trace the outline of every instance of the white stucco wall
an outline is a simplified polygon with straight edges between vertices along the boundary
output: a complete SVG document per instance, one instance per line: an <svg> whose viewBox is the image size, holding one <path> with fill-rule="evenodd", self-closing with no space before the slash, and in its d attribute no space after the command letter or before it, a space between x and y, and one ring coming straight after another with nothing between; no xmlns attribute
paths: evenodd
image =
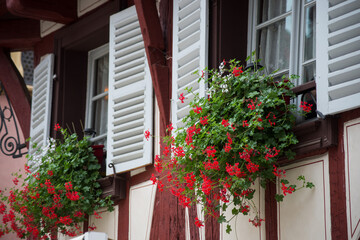
<svg viewBox="0 0 360 240"><path fill-rule="evenodd" d="M345 165L346 196L348 239L351 240L360 238L360 187L359 189L360 181L360 173L359 175L360 167L360 118L359 118L349 121L344 124L344 143Z"/></svg>
<svg viewBox="0 0 360 240"><path fill-rule="evenodd" d="M312 189L305 188L285 196L283 202L278 203L278 240L304 240L331 239L330 218L330 203L329 180L328 155L322 155L287 166L283 168L286 172L286 178L293 184L302 185L296 178L300 175L304 175L307 181L312 182L316 186ZM280 182L277 187L278 194L282 191Z"/></svg>

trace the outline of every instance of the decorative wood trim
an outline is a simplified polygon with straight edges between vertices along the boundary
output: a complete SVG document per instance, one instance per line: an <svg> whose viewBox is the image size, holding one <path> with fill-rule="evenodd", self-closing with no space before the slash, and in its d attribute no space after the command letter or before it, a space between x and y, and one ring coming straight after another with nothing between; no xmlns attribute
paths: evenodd
<svg viewBox="0 0 360 240"><path fill-rule="evenodd" d="M39 21L28 19L17 19L13 20L4 20L0 21L0 47L2 47L19 50L28 49L32 48L35 44L41 40L40 35L40 25Z"/></svg>
<svg viewBox="0 0 360 240"><path fill-rule="evenodd" d="M25 139L29 138L30 134L30 116L31 111L30 100L30 96L24 81L21 76L16 67L10 58L10 56L0 47L0 71L2 74L1 78L0 78L4 88L9 98L16 115L18 116L18 121L20 125Z"/></svg>
<svg viewBox="0 0 360 240"><path fill-rule="evenodd" d="M33 0L6 0L6 3L8 11L17 16L34 19L52 21L65 24L69 23L73 21L77 18L77 1L72 0L68 0L48 1L48 2Z"/></svg>
<svg viewBox="0 0 360 240"><path fill-rule="evenodd" d="M292 148L297 154L304 154L304 153L319 149L326 148L337 145L337 118L328 118L324 119L315 119L299 124L293 128L294 132L300 142Z"/></svg>
<svg viewBox="0 0 360 240"><path fill-rule="evenodd" d="M278 239L277 218L277 203L275 198L276 192L276 184L272 182L269 182L265 190L265 218L266 240L276 240Z"/></svg>
<svg viewBox="0 0 360 240"><path fill-rule="evenodd" d="M155 0L150 1L148 0L134 0L144 41L148 61L156 97L159 105L161 123L166 126L169 122L170 118L170 109L169 80L170 78L168 65L166 65L164 36L163 36Z"/></svg>
<svg viewBox="0 0 360 240"><path fill-rule="evenodd" d="M103 192L101 196L102 198L106 198L107 196L111 196L111 198L115 203L121 200L126 198L126 181L124 178L117 176L108 176L110 177L105 177L98 180L99 183Z"/></svg>

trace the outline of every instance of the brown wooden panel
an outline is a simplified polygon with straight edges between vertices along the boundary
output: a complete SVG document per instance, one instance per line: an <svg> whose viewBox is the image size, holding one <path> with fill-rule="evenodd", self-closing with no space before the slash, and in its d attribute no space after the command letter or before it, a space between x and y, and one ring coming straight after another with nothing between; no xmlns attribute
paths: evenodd
<svg viewBox="0 0 360 240"><path fill-rule="evenodd" d="M14 20L4 20L0 21L0 47L8 48L13 49L20 50L29 49L33 47L36 43L40 41L40 25L39 21L35 20L27 19L16 19Z"/></svg>
<svg viewBox="0 0 360 240"><path fill-rule="evenodd" d="M7 94L17 117L25 139L29 138L30 132L30 115L31 111L30 102L30 96L23 79L22 78L16 67L13 63L10 57L4 50L0 48L0 69L1 77L0 79Z"/></svg>
<svg viewBox="0 0 360 240"><path fill-rule="evenodd" d="M9 11L14 15L32 19L53 21L66 24L74 21L77 17L77 1L71 0L6 0L6 4Z"/></svg>

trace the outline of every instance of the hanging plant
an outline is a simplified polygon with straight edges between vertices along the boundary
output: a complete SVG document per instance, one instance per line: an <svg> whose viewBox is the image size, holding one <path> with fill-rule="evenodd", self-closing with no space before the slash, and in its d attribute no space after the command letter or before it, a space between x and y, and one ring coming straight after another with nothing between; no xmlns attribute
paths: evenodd
<svg viewBox="0 0 360 240"><path fill-rule="evenodd" d="M188 93L196 95L190 104L190 112L183 120L185 127L177 128L173 134L171 125L168 129L169 135L163 139L165 144L162 155L155 158L155 169L165 177L152 176L151 180L156 183L161 192L165 186L178 198L181 205L188 207L193 204L201 204L205 216L213 216L221 223L230 223L224 213L231 204L232 208L231 212L234 216L241 213L247 215L252 210L255 214L255 218L248 220L258 227L264 220L260 218L256 205L252 200L255 192L254 184L257 179L264 189L268 183L279 181L282 185L282 193L276 195L276 200L281 201L286 194L290 194L302 187L313 187L312 183L306 182L304 177L300 175L301 186L291 185L285 178L285 171L278 169L277 160L282 157L292 158L295 154L288 148L298 142L292 130L295 123L296 106L289 103L289 98L294 97L292 90L294 75L276 82L272 74L262 74L263 69L243 71L238 61L233 60L228 63L224 62L220 65L219 70L210 70L203 74L198 81L206 81L209 87L207 97L201 97L197 94L192 93L192 89L180 94L179 99L183 103ZM196 218L196 226L203 227L203 222ZM304 110L308 111L309 105L303 102ZM232 227L228 224L226 232L230 232ZM144 134L149 137L149 131Z"/></svg>
<svg viewBox="0 0 360 240"><path fill-rule="evenodd" d="M57 124L54 128L62 134L63 140L50 139L49 144L43 148L40 148L35 154L28 156L28 160L35 165L33 172L28 165L25 165L25 175L22 170L14 174L14 187L0 192L0 217L2 214L2 222L0 225L0 236L11 232L15 232L19 238L25 239L30 236L40 239L57 239L57 232L70 236L75 236L81 233L80 224L86 220L88 215L95 215L96 218L100 218L96 211L100 208L106 207L111 212L113 202L109 199L101 199L100 197L102 192L97 181L100 177L99 171L100 165L97 159L94 155L88 139L86 138L79 140L76 134L69 134L66 129L63 129ZM90 231L96 226L89 226Z"/></svg>

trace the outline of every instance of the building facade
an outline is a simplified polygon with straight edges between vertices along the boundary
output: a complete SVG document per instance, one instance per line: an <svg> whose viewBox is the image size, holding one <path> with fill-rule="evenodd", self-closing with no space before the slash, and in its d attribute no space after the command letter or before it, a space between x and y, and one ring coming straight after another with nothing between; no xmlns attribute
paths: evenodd
<svg viewBox="0 0 360 240"><path fill-rule="evenodd" d="M0 3L0 63L1 81L17 114L25 139L29 136L40 145L45 144L49 137L58 137L52 127L57 123L82 134L84 128L95 130L96 134L91 140L97 145L103 145L106 152L106 176L113 182L108 193L115 197L115 212L104 212L102 220L90 217L89 224L95 222L99 231L107 233L110 239L347 239L360 239L360 189L356 187L359 183L360 129L360 0L251 0L247 1L195 0L153 0L89 0L44 2L41 6L34 0L8 0ZM304 175L315 184L315 188L288 196L279 204L273 198L280 187L270 183L266 190L259 188L255 195L264 224L256 228L249 223L248 216L239 216L231 221L233 231L227 235L224 227L212 220L206 220L204 228L195 227L195 217L203 218L195 205L185 210L169 192L157 192L156 187L149 180L152 174L159 176L153 166L154 156L162 151L159 142L170 122L176 127L182 126L181 120L189 110L186 104L193 96L186 95L187 102L181 103L179 96L188 86L204 97L206 93L206 87L193 72L207 68L216 68L222 61L237 58L245 66L252 62L244 60L255 51L255 56L269 73L277 69L276 77L295 74L299 76L293 90L298 96L295 102L306 101L313 103L312 114L305 119L299 118L294 130L300 142L294 148L297 157L293 160L282 159L280 163L288 178L295 181L298 175ZM9 51L34 50L35 63L32 105L28 100L23 81L8 56ZM147 142L143 135L147 129L156 137Z"/></svg>

